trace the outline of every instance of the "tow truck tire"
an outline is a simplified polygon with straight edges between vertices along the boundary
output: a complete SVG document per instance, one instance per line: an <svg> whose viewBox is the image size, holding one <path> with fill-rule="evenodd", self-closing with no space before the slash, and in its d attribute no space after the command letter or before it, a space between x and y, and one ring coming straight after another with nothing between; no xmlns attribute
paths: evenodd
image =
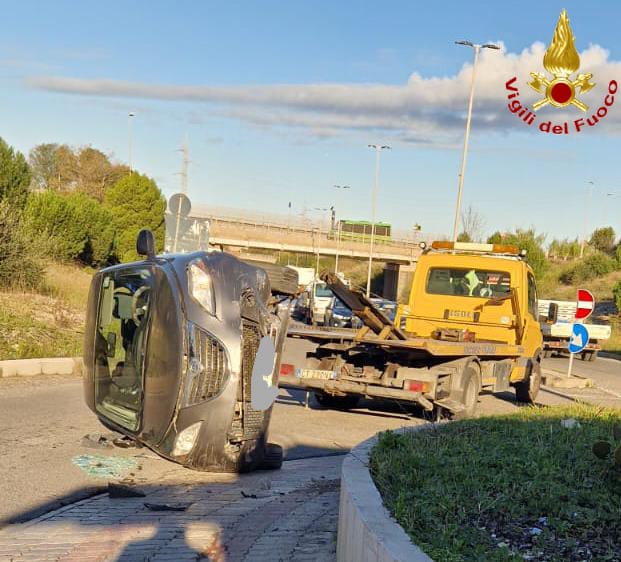
<svg viewBox="0 0 621 562"><path fill-rule="evenodd" d="M260 466L261 469L270 470L276 470L281 468L283 460L283 448L279 445L270 443L266 447L265 455L263 460Z"/></svg>
<svg viewBox="0 0 621 562"><path fill-rule="evenodd" d="M356 407L360 399L360 397L354 395L342 396L334 396L320 392L315 392L314 394L315 398L319 405L325 408L341 410L348 410Z"/></svg>
<svg viewBox="0 0 621 562"><path fill-rule="evenodd" d="M471 364L470 364L465 367L461 380L461 387L463 390L462 398L464 409L456 414L453 418L457 420L470 418L475 416L477 410L480 388L480 376L477 367Z"/></svg>
<svg viewBox="0 0 621 562"><path fill-rule="evenodd" d="M531 362L530 374L526 380L515 384L516 398L518 402L529 404L534 404L540 388L542 375L541 370L541 364L539 356L536 356Z"/></svg>
<svg viewBox="0 0 621 562"><path fill-rule="evenodd" d="M298 288L298 275L296 271L288 267L266 262L255 260L244 260L245 262L260 268L265 271L269 279L272 292L285 295L296 295Z"/></svg>
<svg viewBox="0 0 621 562"><path fill-rule="evenodd" d="M596 360L598 354L596 349L595 351L586 351L582 352L581 357L582 360L592 362Z"/></svg>

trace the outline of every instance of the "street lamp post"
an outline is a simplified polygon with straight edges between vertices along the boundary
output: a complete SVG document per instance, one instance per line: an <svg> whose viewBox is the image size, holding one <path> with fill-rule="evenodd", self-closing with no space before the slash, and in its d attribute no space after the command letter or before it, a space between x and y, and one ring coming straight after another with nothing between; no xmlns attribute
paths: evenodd
<svg viewBox="0 0 621 562"><path fill-rule="evenodd" d="M457 241L459 226L462 200L463 184L467 157L473 102L475 80L479 51L484 48L495 49L499 49L498 45L488 44L480 45L467 41L455 41L456 44L472 47L474 50L474 61L471 80L466 126L462 157L461 170L459 176L457 204L455 214L453 236L453 243Z"/></svg>
<svg viewBox="0 0 621 562"><path fill-rule="evenodd" d="M590 214L590 209L594 185L595 185L593 181L587 181L588 197L587 205L585 206L584 223L583 239L582 240L580 252L580 258L583 258L586 241L588 233Z"/></svg>
<svg viewBox="0 0 621 562"><path fill-rule="evenodd" d="M379 185L380 163L380 155L382 150L386 149L390 150L392 148L387 145L383 145L369 144L368 147L373 148L376 152L375 180L372 195L372 219L371 230L370 247L367 279L366 292L366 298L370 297L370 290L372 266L375 233L376 211L376 205L377 193Z"/></svg>
<svg viewBox="0 0 621 562"><path fill-rule="evenodd" d="M129 166L130 174L133 170L132 163L132 120L135 115L132 111L128 115L128 154Z"/></svg>
<svg viewBox="0 0 621 562"><path fill-rule="evenodd" d="M336 246L335 267L335 274L338 273L338 264L340 247L341 231L341 219L339 216L337 219L337 242ZM351 189L351 186L347 185L334 185L333 187L339 190L340 193L347 189ZM341 198L340 196L338 201L339 207L339 214L341 209Z"/></svg>
<svg viewBox="0 0 621 562"><path fill-rule="evenodd" d="M603 227L607 226L608 218L607 208L608 208L607 198L610 197L616 197L618 193L612 192L610 192L605 194L604 204L603 223Z"/></svg>

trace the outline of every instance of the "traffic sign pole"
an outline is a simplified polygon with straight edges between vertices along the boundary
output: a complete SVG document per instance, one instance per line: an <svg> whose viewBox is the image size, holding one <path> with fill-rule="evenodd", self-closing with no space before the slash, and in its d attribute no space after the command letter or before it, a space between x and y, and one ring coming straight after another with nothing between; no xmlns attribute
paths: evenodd
<svg viewBox="0 0 621 562"><path fill-rule="evenodd" d="M570 352L570 354L568 366L567 378L570 378L571 376L574 358L575 353Z"/></svg>

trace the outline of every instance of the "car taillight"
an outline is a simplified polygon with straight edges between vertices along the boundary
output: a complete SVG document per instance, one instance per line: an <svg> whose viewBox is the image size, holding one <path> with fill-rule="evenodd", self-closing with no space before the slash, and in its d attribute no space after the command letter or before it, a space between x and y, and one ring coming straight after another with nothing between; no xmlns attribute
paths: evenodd
<svg viewBox="0 0 621 562"><path fill-rule="evenodd" d="M428 392L430 388L430 383L423 381L410 380L406 381L406 389L413 392L419 392L423 393Z"/></svg>
<svg viewBox="0 0 621 562"><path fill-rule="evenodd" d="M294 366L291 364L286 364L282 363L280 369L280 375L287 376L293 376L294 374Z"/></svg>

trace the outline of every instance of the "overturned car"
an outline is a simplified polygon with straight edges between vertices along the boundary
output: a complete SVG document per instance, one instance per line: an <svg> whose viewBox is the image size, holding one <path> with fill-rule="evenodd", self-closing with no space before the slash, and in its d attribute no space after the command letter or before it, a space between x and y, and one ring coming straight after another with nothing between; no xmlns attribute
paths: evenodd
<svg viewBox="0 0 621 562"><path fill-rule="evenodd" d="M93 278L89 294L84 352L84 389L86 402L104 425L145 445L164 457L193 469L209 471L241 472L261 468L278 468L282 461L282 448L267 443L267 433L289 316L280 304L294 295L297 288L297 272L267 263L260 268L223 252L201 252L155 256L152 232L141 231L137 244L139 254L147 256L144 261L118 265L101 270ZM273 392L271 399L258 407L255 359L260 348L269 350L263 353L262 393Z"/></svg>

